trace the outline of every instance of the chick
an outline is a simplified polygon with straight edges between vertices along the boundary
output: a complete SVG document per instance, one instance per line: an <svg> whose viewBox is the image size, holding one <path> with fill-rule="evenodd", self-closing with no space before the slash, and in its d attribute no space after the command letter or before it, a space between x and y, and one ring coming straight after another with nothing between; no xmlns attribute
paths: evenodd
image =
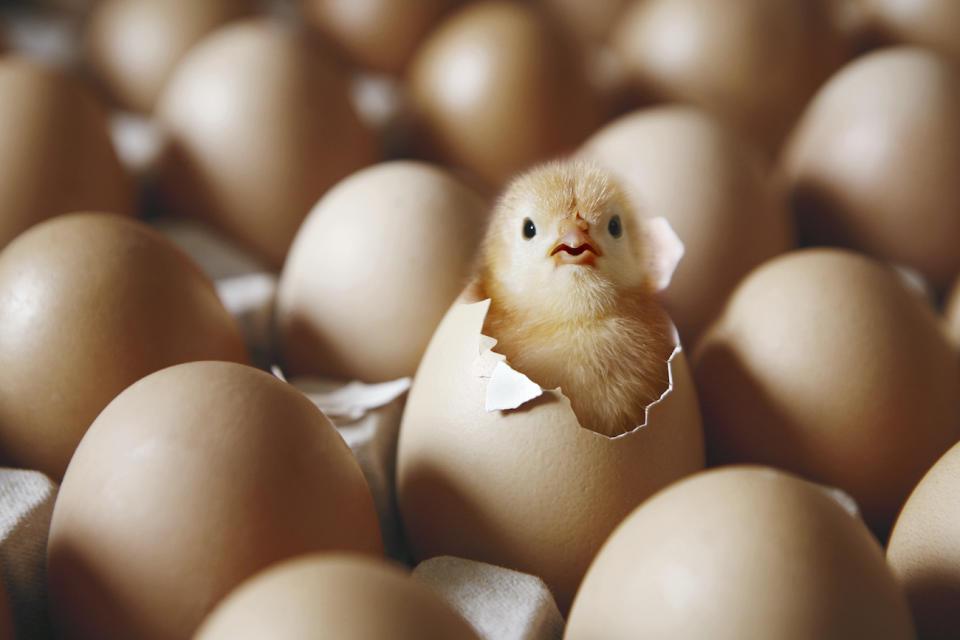
<svg viewBox="0 0 960 640"><path fill-rule="evenodd" d="M645 407L665 391L668 384L667 361L674 348L672 324L654 296L655 286L646 267L649 251L625 192L606 171L582 161L558 161L534 169L512 181L495 207L479 257L473 291L492 300L483 331L498 341L494 350L506 356L508 363L545 389L559 387L568 398L581 425L608 436L624 433L645 422Z"/></svg>

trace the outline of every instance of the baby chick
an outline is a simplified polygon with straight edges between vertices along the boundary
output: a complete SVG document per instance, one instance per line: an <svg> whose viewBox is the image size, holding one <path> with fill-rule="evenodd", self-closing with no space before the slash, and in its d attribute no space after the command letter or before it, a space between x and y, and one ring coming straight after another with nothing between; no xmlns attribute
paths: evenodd
<svg viewBox="0 0 960 640"><path fill-rule="evenodd" d="M532 170L511 182L495 208L479 259L474 286L477 293L492 300L483 332L497 340L494 350L506 356L508 363L545 389L559 387L569 399L581 425L608 436L624 433L645 422L645 407L665 391L668 384L667 361L675 347L670 320L654 297L655 287L645 266L647 247L625 193L610 175L597 166L580 161L557 161Z"/></svg>

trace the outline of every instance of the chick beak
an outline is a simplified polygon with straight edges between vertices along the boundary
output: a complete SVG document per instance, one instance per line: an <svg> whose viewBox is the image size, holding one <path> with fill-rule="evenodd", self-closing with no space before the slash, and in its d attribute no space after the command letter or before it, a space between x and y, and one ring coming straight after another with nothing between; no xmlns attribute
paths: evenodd
<svg viewBox="0 0 960 640"><path fill-rule="evenodd" d="M596 258L602 254L589 234L589 224L577 215L577 219L561 228L561 234L549 255L553 258L557 265L564 264L572 264L588 266L594 266Z"/></svg>

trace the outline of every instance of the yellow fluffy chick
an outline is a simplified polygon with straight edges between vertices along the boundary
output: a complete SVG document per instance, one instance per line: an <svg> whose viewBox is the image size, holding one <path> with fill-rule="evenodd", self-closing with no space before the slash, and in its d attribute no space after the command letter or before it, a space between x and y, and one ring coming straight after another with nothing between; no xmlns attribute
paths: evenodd
<svg viewBox="0 0 960 640"><path fill-rule="evenodd" d="M495 351L505 355L509 364L544 388L562 388L582 426L609 436L625 433L644 422L646 406L666 390L668 383L667 362L675 345L670 320L654 297L654 284L645 267L647 246L625 193L611 175L594 165L575 160L545 164L515 179L504 192L493 213L481 253L474 284L477 293L492 300L483 332L497 340Z"/></svg>

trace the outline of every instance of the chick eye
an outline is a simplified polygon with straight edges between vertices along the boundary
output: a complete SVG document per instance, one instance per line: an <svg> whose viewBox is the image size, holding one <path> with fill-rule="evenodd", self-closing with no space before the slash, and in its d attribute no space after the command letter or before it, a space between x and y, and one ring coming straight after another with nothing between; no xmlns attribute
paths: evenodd
<svg viewBox="0 0 960 640"><path fill-rule="evenodd" d="M526 217L523 222L523 234L526 239L532 239L536 234L536 228L532 220Z"/></svg>
<svg viewBox="0 0 960 640"><path fill-rule="evenodd" d="M608 225L608 230L611 235L615 238L619 238L622 234L622 227L620 217L619 215L615 215L610 218Z"/></svg>

